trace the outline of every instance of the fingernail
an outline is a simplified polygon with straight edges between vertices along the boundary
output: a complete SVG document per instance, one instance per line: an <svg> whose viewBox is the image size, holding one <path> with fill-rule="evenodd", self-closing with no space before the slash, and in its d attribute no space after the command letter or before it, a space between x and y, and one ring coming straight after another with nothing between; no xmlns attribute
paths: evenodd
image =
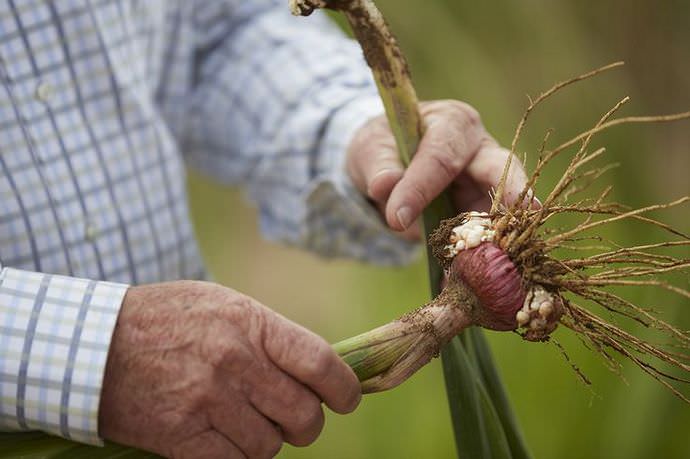
<svg viewBox="0 0 690 459"><path fill-rule="evenodd" d="M396 216L399 222L403 229L407 229L412 222L412 210L409 206L404 206L400 208L396 211Z"/></svg>
<svg viewBox="0 0 690 459"><path fill-rule="evenodd" d="M532 188L530 188L527 192L525 198L526 202L525 205L529 206L532 208L537 209L541 209L542 205L541 201L536 197Z"/></svg>
<svg viewBox="0 0 690 459"><path fill-rule="evenodd" d="M530 188L527 195L532 203L533 206L535 203L537 208L541 208L542 204L538 197L535 196L534 189Z"/></svg>

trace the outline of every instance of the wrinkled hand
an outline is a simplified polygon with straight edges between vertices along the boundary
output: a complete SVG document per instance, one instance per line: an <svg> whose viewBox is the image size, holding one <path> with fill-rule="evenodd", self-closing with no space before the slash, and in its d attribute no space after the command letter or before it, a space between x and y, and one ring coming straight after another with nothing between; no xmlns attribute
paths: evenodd
<svg viewBox="0 0 690 459"><path fill-rule="evenodd" d="M271 457L277 453L284 441L300 446L313 442L321 431L324 421L321 400L338 413L352 412L360 400L360 386L355 375L322 338L293 323L247 296L215 284L188 281L129 288L127 292L113 338L107 364L99 414L100 434L107 439L175 458L202 458Z"/></svg>
<svg viewBox="0 0 690 459"><path fill-rule="evenodd" d="M431 201L448 187L457 210L489 210L491 203L488 191L498 184L509 152L498 144L485 129L476 110L467 104L457 101L447 100L420 103L420 111L427 128L416 154L406 171L400 162L392 133L384 115L368 121L356 134L349 147L346 168L356 188L374 202L391 228L398 231L405 231L404 236L410 239L419 238L418 226L412 224ZM526 181L525 173L519 161L513 160L505 192L505 202L510 203L516 199Z"/></svg>

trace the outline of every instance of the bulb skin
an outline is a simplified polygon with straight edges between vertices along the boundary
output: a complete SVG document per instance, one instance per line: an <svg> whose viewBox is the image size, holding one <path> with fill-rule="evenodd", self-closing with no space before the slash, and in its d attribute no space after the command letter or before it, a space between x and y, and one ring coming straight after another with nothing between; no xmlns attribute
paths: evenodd
<svg viewBox="0 0 690 459"><path fill-rule="evenodd" d="M518 312L522 307L527 294L523 288L520 272L505 252L493 243L485 242L474 248L461 251L455 256L450 267L449 282L461 281L470 288L479 301L480 305L479 310L475 311L475 322L483 327L499 331L506 331L518 328L516 316Z"/></svg>

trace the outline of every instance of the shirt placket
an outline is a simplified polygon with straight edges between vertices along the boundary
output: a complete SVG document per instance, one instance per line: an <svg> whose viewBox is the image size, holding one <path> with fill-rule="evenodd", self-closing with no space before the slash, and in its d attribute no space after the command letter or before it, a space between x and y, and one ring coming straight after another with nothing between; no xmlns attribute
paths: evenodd
<svg viewBox="0 0 690 459"><path fill-rule="evenodd" d="M66 154L60 151L58 129L51 126L51 108L55 101L60 88L49 72L41 72L31 52L27 31L23 26L22 12L18 12L12 28L8 27L6 4L0 11L5 29L0 37L0 78L5 89L3 104L7 110L11 110L16 132L9 144L2 145L6 155L16 159L15 164L8 166L17 183L15 191L26 202L24 219L32 224L31 242L35 247L33 258L33 269L72 275L82 272L84 254L80 244L89 243L94 244L98 234L97 228L91 221L86 211L73 206L66 200L75 194L70 183L65 180ZM47 42L40 44L42 52L55 44ZM27 260L19 259L17 265L29 267ZM39 25L35 24L31 28L34 34ZM44 27L52 26L45 22Z"/></svg>

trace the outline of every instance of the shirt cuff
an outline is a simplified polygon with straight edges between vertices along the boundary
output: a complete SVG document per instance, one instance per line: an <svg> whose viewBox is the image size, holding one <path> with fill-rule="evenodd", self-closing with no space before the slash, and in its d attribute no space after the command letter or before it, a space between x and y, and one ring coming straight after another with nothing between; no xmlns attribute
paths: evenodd
<svg viewBox="0 0 690 459"><path fill-rule="evenodd" d="M419 244L406 241L386 225L379 213L353 185L345 167L346 156L349 145L357 130L363 126L369 119L384 114L384 107L378 95L368 95L354 99L339 109L330 120L322 142L319 168L321 177L310 192L307 200L309 227L322 229L311 231L312 239L309 245L323 255L343 255L364 261L381 265L398 265L408 263L417 255Z"/></svg>
<svg viewBox="0 0 690 459"><path fill-rule="evenodd" d="M128 285L4 268L0 273L0 430L39 430L79 442L102 446L103 442L98 433L98 413L102 384L111 338Z"/></svg>

